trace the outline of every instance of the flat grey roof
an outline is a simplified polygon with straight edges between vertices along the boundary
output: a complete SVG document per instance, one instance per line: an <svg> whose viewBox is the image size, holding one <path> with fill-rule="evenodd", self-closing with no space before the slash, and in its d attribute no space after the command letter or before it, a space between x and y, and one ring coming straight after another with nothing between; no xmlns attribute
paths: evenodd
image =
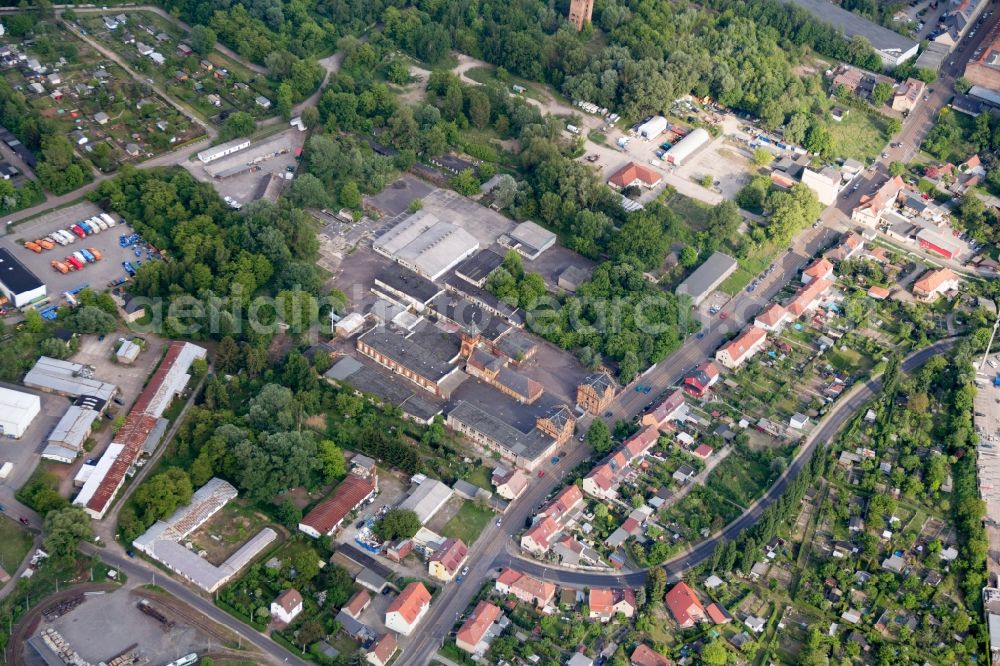
<svg viewBox="0 0 1000 666"><path fill-rule="evenodd" d="M509 234L511 238L537 252L546 249L556 242L556 234L531 221L526 221L517 225Z"/></svg>
<svg viewBox="0 0 1000 666"><path fill-rule="evenodd" d="M414 333L406 336L386 326L377 326L361 336L360 340L388 358L405 367L413 369L428 379L439 382L456 368L452 363L461 348L457 338L443 333Z"/></svg>
<svg viewBox="0 0 1000 666"><path fill-rule="evenodd" d="M534 428L529 433L525 433L474 405L465 401L459 401L451 411L448 416L500 443L517 455L529 459L536 458L547 450L554 440Z"/></svg>
<svg viewBox="0 0 1000 666"><path fill-rule="evenodd" d="M384 403L396 405L406 414L420 421L428 421L443 411L444 401L435 400L432 396L419 394L411 383L374 368L351 356L346 356L340 360L324 375L328 378L344 382L357 390L375 397Z"/></svg>
<svg viewBox="0 0 1000 666"><path fill-rule="evenodd" d="M25 386L53 392L69 396L78 397L83 395L95 397L105 401L111 400L118 388L113 384L94 379L91 372L83 365L49 357L42 356L26 375L23 382Z"/></svg>
<svg viewBox="0 0 1000 666"><path fill-rule="evenodd" d="M820 20L843 32L846 37L862 36L868 39L877 51L897 50L904 53L915 47L918 43L913 40L872 22L825 0L785 0L808 11Z"/></svg>
<svg viewBox="0 0 1000 666"><path fill-rule="evenodd" d="M485 279L503 263L503 256L489 249L484 249L460 263L455 269L456 274L470 281L478 283Z"/></svg>
<svg viewBox="0 0 1000 666"><path fill-rule="evenodd" d="M397 264L384 267L374 277L376 286L382 285L387 288L404 294L416 301L422 303L426 303L442 292L442 288L411 270Z"/></svg>
<svg viewBox="0 0 1000 666"><path fill-rule="evenodd" d="M714 252L711 256L677 287L676 291L678 295L684 294L698 300L714 288L738 267L737 260L721 252Z"/></svg>
<svg viewBox="0 0 1000 666"><path fill-rule="evenodd" d="M442 221L429 212L421 210L402 221L373 242L373 249L409 266L426 276L435 279L468 256L480 248L478 240L467 231L451 223Z"/></svg>
<svg viewBox="0 0 1000 666"><path fill-rule="evenodd" d="M399 508L412 511L416 514L422 525L426 524L452 496L454 492L450 487L438 480L428 478L423 481L413 492L400 503Z"/></svg>

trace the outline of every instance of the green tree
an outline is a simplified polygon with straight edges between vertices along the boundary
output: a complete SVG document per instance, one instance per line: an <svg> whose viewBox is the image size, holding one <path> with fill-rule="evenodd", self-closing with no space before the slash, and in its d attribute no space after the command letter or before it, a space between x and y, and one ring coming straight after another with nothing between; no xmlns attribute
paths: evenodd
<svg viewBox="0 0 1000 666"><path fill-rule="evenodd" d="M83 508L78 506L68 506L50 512L45 516L44 527L45 534L44 543L46 551L53 557L59 559L70 559L75 557L78 546L83 541L90 540L93 536L90 518Z"/></svg>
<svg viewBox="0 0 1000 666"><path fill-rule="evenodd" d="M753 161L756 166L761 167L767 166L772 162L774 157L771 152L761 148L754 149L753 157Z"/></svg>
<svg viewBox="0 0 1000 666"><path fill-rule="evenodd" d="M893 85L885 81L881 81L874 86L871 96L872 104L877 107L884 105L893 95Z"/></svg>
<svg viewBox="0 0 1000 666"><path fill-rule="evenodd" d="M889 172L891 176L898 176L904 174L906 171L906 165L902 162L896 161L892 161L889 166Z"/></svg>
<svg viewBox="0 0 1000 666"><path fill-rule="evenodd" d="M390 509L382 519L375 523L373 530L376 535L384 541L392 541L397 539L410 538L420 529L421 525L419 518L413 511L402 509Z"/></svg>
<svg viewBox="0 0 1000 666"><path fill-rule="evenodd" d="M192 50L202 56L208 55L214 49L217 38L215 31L208 27L203 25L196 25L192 27L189 38L189 42Z"/></svg>
<svg viewBox="0 0 1000 666"><path fill-rule="evenodd" d="M192 483L188 474L184 469L172 467L163 472L156 474L139 486L135 494L135 502L140 506L140 517L146 525L150 525L157 520L169 515L180 507L189 504L193 493Z"/></svg>
<svg viewBox="0 0 1000 666"><path fill-rule="evenodd" d="M284 81L278 87L276 94L276 105L278 113L285 121L289 120L291 116L291 112L294 96L294 92L291 85L288 81Z"/></svg>
<svg viewBox="0 0 1000 666"><path fill-rule="evenodd" d="M319 442L319 453L323 466L324 473L328 479L338 479L342 477L346 474L346 462L342 451L333 441L327 440L323 440Z"/></svg>
<svg viewBox="0 0 1000 666"><path fill-rule="evenodd" d="M357 183L353 180L347 180L340 189L339 196L340 203L345 207L352 209L356 209L360 207L362 200L361 194Z"/></svg>
<svg viewBox="0 0 1000 666"><path fill-rule="evenodd" d="M453 189L466 196L471 196L478 193L480 188L480 184L478 179L472 169L464 169L456 176L450 179L449 183Z"/></svg>
<svg viewBox="0 0 1000 666"><path fill-rule="evenodd" d="M87 305L77 309L70 321L72 328L78 332L84 333L105 335L116 329L117 321L114 316L96 307Z"/></svg>
<svg viewBox="0 0 1000 666"><path fill-rule="evenodd" d="M246 112L238 111L229 115L226 119L220 132L219 139L224 141L253 134L256 128L256 124L252 116Z"/></svg>
<svg viewBox="0 0 1000 666"><path fill-rule="evenodd" d="M728 659L728 651L722 641L718 639L713 639L704 646L701 653L701 658L704 663L709 666L726 666Z"/></svg>
<svg viewBox="0 0 1000 666"><path fill-rule="evenodd" d="M602 419L595 418L588 429L586 437L586 442L597 454L604 454L611 450L613 443L610 432L606 423Z"/></svg>

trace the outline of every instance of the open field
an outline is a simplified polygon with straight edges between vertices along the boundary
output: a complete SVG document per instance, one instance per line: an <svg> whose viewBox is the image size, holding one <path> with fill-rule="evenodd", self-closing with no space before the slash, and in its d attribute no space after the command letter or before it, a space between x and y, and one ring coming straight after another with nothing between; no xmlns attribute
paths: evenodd
<svg viewBox="0 0 1000 666"><path fill-rule="evenodd" d="M459 511L442 527L442 535L449 537L458 538L470 545L475 542L479 535L486 526L495 516L492 510L478 506L475 502L465 501Z"/></svg>
<svg viewBox="0 0 1000 666"><path fill-rule="evenodd" d="M32 541L31 535L16 522L12 519L0 519L0 565L10 576L14 573L27 554L31 547Z"/></svg>

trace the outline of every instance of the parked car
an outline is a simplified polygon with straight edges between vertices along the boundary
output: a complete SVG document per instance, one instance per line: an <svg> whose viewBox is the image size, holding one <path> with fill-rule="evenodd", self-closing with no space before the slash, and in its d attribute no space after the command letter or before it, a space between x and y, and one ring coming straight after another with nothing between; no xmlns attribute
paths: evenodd
<svg viewBox="0 0 1000 666"><path fill-rule="evenodd" d="M54 249L55 245L52 240L47 238L43 238L36 241L36 245L37 244L46 250L50 250Z"/></svg>
<svg viewBox="0 0 1000 666"><path fill-rule="evenodd" d="M24 245L26 249L30 250L36 253L40 253L44 250L36 243L31 241L27 241Z"/></svg>

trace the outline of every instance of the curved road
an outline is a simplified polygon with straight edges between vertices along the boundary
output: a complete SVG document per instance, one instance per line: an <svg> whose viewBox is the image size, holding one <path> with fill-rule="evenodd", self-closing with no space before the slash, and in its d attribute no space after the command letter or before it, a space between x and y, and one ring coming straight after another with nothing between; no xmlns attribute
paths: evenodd
<svg viewBox="0 0 1000 666"><path fill-rule="evenodd" d="M417 635L406 645L399 661L400 666L421 666L430 662L432 656L448 637L453 626L481 585L497 568L510 566L540 579L574 587L621 586L637 587L645 584L646 570L623 573L608 573L571 570L517 557L503 551L491 561L477 560L478 551L495 548L498 542L507 543L520 529L539 501L539 489L548 488L550 484L533 484L529 489L530 496L523 496L509 509L502 526L491 524L470 549L468 583L447 585L432 606L429 615ZM667 571L669 580L677 580L687 571L710 557L717 544L733 538L757 522L766 508L775 502L806 465L817 447L831 441L848 420L882 389L882 379L878 377L857 386L828 413L808 438L784 473L759 500L744 513L720 531L662 565ZM902 371L908 373L920 367L932 357L952 349L958 338L949 338L912 353L901 364Z"/></svg>

